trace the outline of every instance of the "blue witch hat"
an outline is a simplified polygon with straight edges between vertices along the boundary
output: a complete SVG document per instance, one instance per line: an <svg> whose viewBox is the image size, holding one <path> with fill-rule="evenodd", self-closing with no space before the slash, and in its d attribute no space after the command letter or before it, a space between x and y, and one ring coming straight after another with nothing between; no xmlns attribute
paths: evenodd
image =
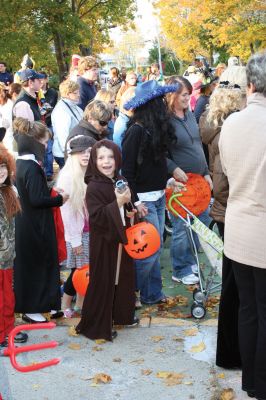
<svg viewBox="0 0 266 400"><path fill-rule="evenodd" d="M134 97L127 102L123 106L126 110L135 109L145 104L149 101L155 98L163 96L167 93L174 92L180 89L180 84L174 85L167 85L163 86L159 85L156 80L151 80L145 82L141 84L136 88Z"/></svg>

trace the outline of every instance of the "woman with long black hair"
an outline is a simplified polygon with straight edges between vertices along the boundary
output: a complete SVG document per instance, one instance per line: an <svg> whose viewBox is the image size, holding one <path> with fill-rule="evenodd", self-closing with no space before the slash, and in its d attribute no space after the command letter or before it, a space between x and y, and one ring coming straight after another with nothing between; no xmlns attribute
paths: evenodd
<svg viewBox="0 0 266 400"><path fill-rule="evenodd" d="M177 86L160 86L156 81L152 80L139 85L136 90L135 96L124 105L125 110L133 109L134 113L131 126L128 130L122 143L122 173L127 179L135 197L135 205L139 211L139 215L155 226L160 234L161 242L164 228L165 208L165 199L164 190L166 186L168 174L167 169L166 152L170 142L175 138L170 124L166 105L163 96L167 93L176 91ZM162 283L160 265L160 250L153 255L145 259L136 261L136 288L140 291L141 301L146 304L153 304L167 301L162 290Z"/></svg>

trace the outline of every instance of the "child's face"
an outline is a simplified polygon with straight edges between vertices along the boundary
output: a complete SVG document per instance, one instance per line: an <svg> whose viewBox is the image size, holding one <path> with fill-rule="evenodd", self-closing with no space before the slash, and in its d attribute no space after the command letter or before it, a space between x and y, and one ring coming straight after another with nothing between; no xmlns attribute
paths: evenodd
<svg viewBox="0 0 266 400"><path fill-rule="evenodd" d="M77 155L79 162L82 168L83 167L87 167L89 161L91 149L91 147L90 147L85 150L81 152L77 153Z"/></svg>
<svg viewBox="0 0 266 400"><path fill-rule="evenodd" d="M97 169L103 174L109 178L113 178L114 177L115 169L115 161L113 151L104 146L97 149L97 162L96 160Z"/></svg>
<svg viewBox="0 0 266 400"><path fill-rule="evenodd" d="M8 172L7 165L5 164L0 164L0 184L3 184L6 180L8 176Z"/></svg>

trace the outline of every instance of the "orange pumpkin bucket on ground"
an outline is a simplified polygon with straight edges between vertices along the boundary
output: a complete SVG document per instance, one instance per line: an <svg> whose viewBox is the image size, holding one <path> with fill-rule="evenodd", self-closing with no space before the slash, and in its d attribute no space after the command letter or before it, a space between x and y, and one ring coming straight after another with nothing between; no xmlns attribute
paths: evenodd
<svg viewBox="0 0 266 400"><path fill-rule="evenodd" d="M132 258L137 259L143 259L149 257L158 251L160 247L160 237L159 233L153 224L146 222L141 222L131 227L127 228L126 232L128 243L124 247L127 252Z"/></svg>
<svg viewBox="0 0 266 400"><path fill-rule="evenodd" d="M210 187L206 180L200 175L192 173L187 173L188 179L186 183L186 191L181 191L178 195L177 199L193 214L197 216L207 209L210 202L211 196L211 192ZM174 209L181 217L186 218L187 213L177 202L174 198L171 204ZM174 215L176 216L169 207L169 201L172 195L174 194L172 189L168 188L165 190L166 196L166 202L168 210Z"/></svg>
<svg viewBox="0 0 266 400"><path fill-rule="evenodd" d="M89 282L89 266L90 265L86 264L85 265L78 269L76 269L73 275L72 279L73 285L77 293L83 296L85 296Z"/></svg>

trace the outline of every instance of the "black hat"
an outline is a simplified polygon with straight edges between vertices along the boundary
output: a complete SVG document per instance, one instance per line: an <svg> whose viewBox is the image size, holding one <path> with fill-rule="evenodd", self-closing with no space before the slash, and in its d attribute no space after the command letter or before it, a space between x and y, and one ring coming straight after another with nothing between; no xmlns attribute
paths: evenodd
<svg viewBox="0 0 266 400"><path fill-rule="evenodd" d="M35 70L31 69L26 69L19 72L19 77L22 82L24 82L30 80L39 79L43 79L45 75L37 73Z"/></svg>
<svg viewBox="0 0 266 400"><path fill-rule="evenodd" d="M70 139L70 140L68 144L69 151L68 149L68 154L72 154L76 153L81 152L93 146L96 142L96 140L90 136L87 136L79 135Z"/></svg>

